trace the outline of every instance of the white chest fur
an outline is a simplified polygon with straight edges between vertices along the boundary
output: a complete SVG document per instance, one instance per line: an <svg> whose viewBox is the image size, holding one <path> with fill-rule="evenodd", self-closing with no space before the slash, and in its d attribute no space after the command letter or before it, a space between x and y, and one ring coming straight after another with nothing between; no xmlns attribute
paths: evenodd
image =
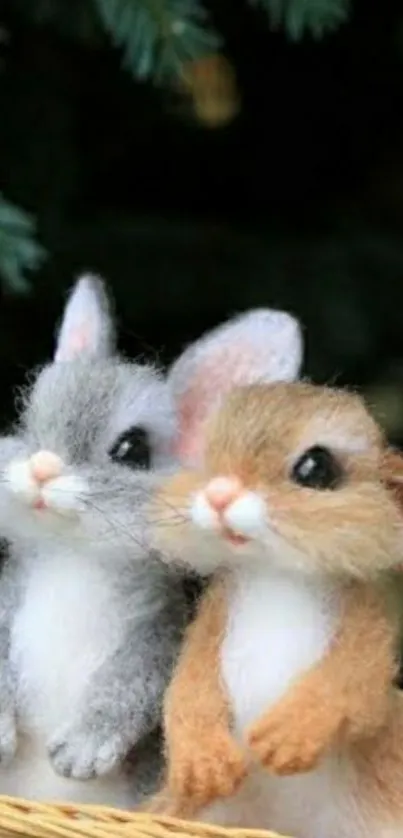
<svg viewBox="0 0 403 838"><path fill-rule="evenodd" d="M338 620L340 592L317 578L267 569L249 568L234 576L229 593L229 614L226 634L223 642L221 664L223 677L230 695L236 730L239 735L285 693L291 681L321 658L334 634ZM281 834L307 838L386 838L386 832L373 823L367 801L358 795L355 769L347 754L337 752L328 756L312 772L285 777L275 776L257 765L234 797L213 804L200 816L205 820L230 826L274 829Z"/></svg>
<svg viewBox="0 0 403 838"><path fill-rule="evenodd" d="M263 567L259 570L248 568L237 573L234 577L230 597L227 629L222 648L222 673L231 698L236 728L240 733L285 692L293 678L309 667L322 656L333 634L338 608L338 598L336 592L316 578Z"/></svg>
<svg viewBox="0 0 403 838"><path fill-rule="evenodd" d="M116 647L121 637L122 619L113 602L114 592L110 577L90 556L70 554L49 555L34 560L27 574L24 598L14 620L11 636L11 658L18 676L19 691L18 698L21 732L31 733L35 731L50 735L55 732L55 727L66 721L81 700L90 675Z"/></svg>

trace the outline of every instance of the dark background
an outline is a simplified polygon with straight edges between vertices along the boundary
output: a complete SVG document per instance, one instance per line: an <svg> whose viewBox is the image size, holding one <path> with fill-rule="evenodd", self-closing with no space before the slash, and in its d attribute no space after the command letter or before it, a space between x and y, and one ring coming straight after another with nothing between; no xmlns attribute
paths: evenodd
<svg viewBox="0 0 403 838"><path fill-rule="evenodd" d="M30 296L0 294L0 331L1 421L12 416L12 388L23 380L27 368L46 359L52 350L54 330L70 283L82 268L103 272L114 294L121 330L121 346L129 355L155 356L167 363L184 344L229 315L254 306L285 307L300 316L306 328L307 353L306 371L317 380L352 383L364 389L394 442L403 442L403 8L390 0L356 0L348 24L317 44L308 38L297 44L270 30L267 15L237 0L219 0L210 9L226 39L228 55L236 69L242 105L240 115L229 125L217 130L202 125L190 108L168 92L137 82L121 67L121 55L104 40L91 42L73 31L75 2L71 2L71 24L37 26L27 13L29 1L0 0L0 23L7 35L0 44L0 188L12 201L37 215L40 239L51 256L33 279Z"/></svg>

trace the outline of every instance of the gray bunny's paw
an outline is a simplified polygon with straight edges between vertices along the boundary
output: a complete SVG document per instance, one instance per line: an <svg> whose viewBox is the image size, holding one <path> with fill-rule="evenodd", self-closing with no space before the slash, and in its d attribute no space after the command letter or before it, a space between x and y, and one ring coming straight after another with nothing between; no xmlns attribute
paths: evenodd
<svg viewBox="0 0 403 838"><path fill-rule="evenodd" d="M48 744L48 754L54 769L61 776L83 780L99 777L110 773L124 761L128 747L119 734L102 735L102 732L95 732L77 728L60 731Z"/></svg>
<svg viewBox="0 0 403 838"><path fill-rule="evenodd" d="M16 720L13 712L0 712L0 761L1 765L6 765L10 763L15 755L17 748L17 739Z"/></svg>

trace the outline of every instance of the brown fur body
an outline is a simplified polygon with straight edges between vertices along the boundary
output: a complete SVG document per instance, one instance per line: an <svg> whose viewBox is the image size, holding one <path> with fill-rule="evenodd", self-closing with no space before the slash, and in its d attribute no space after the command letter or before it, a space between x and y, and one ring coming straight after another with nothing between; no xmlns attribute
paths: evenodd
<svg viewBox="0 0 403 838"><path fill-rule="evenodd" d="M403 702L393 685L396 674L396 647L399 634L396 613L386 594L389 576L403 557L402 513L398 507L401 465L399 457L386 452L382 436L358 396L302 384L245 387L231 394L208 425L204 474L182 474L170 481L156 500L160 516L156 542L169 559L170 550L196 569L213 568L217 580L209 592L189 633L166 703L167 784L157 806L172 814L190 816L217 799L239 794L257 765L276 777L313 775L327 757L345 765L346 799L357 799L357 820L352 809L350 832L343 821L337 825L338 838L376 838L403 835ZM222 651L230 613L230 580L241 565L259 563L267 554L267 561L294 565L297 573L326 578L342 592L338 623L320 660L294 678L282 696L251 724L240 741L233 731L234 715L223 675ZM201 532L190 519L194 493L204 489L212 478L235 475L244 491L259 494L269 511L267 529L238 546L228 542L227 527L215 526L211 532ZM301 488L290 479L290 470L301 454L317 444L333 451L344 471L342 485L334 491ZM275 829L292 822L285 812L279 823L254 823L252 800L243 810L244 826L270 826ZM318 826L311 828L308 819L296 834L297 838L316 838ZM318 794L317 808L331 808L331 801ZM214 808L202 817L220 817L220 808ZM173 509L181 512L173 521Z"/></svg>

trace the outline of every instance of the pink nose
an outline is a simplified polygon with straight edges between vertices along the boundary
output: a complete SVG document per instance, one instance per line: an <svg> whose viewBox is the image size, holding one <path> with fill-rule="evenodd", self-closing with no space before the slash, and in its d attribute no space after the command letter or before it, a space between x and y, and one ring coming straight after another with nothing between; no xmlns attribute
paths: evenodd
<svg viewBox="0 0 403 838"><path fill-rule="evenodd" d="M238 498L241 493L243 488L239 479L235 477L219 477L210 481L205 490L206 497L212 507L217 511L222 511Z"/></svg>
<svg viewBox="0 0 403 838"><path fill-rule="evenodd" d="M30 462L31 471L32 475L38 483L44 483L60 475L63 467L63 462L59 457L51 452L45 451L40 451L31 457Z"/></svg>

